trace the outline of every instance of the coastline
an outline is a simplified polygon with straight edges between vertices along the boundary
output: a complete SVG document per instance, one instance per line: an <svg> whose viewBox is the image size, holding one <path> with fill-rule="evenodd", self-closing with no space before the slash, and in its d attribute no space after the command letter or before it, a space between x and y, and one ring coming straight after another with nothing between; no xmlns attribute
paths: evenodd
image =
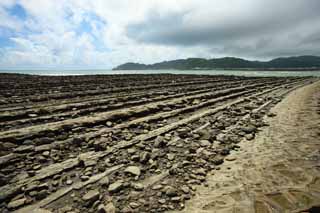
<svg viewBox="0 0 320 213"><path fill-rule="evenodd" d="M218 212L256 213L265 212L311 212L312 206L315 212L320 206L319 198L320 192L320 172L318 168L319 162L320 123L320 80L315 83L298 89L292 92L271 110L276 116L271 118L267 117L265 119L269 126L264 128L257 134L255 139L251 141L244 140L239 143L241 149L237 152L232 152L228 160L221 166L219 171L214 171L208 176L207 186L200 186L194 199L186 203L186 208L182 211L172 211L176 213L188 213L195 212L199 213Z"/></svg>

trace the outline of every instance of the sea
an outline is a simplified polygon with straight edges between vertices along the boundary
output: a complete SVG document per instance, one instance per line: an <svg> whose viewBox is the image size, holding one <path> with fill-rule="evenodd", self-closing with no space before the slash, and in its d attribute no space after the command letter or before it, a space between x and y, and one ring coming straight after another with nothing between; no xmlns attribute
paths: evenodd
<svg viewBox="0 0 320 213"><path fill-rule="evenodd" d="M65 76L70 75L99 75L103 74L110 75L135 74L183 74L206 75L229 75L259 77L259 76L264 77L274 76L276 77L307 76L313 76L320 77L320 71L259 71L227 70L176 70L169 69L165 70L20 70L0 71L0 73L16 73L25 74L40 75L57 76L61 75Z"/></svg>

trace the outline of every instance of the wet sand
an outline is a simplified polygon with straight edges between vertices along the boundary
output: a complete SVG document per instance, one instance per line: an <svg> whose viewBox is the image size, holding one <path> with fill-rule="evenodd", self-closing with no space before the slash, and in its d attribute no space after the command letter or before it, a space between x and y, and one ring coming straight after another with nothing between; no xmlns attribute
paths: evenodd
<svg viewBox="0 0 320 213"><path fill-rule="evenodd" d="M269 126L263 127L254 140L250 141L244 140L239 143L241 150L236 152L232 152L227 158L228 160L221 166L221 170L212 172L208 176L208 183L206 187L202 186L197 189L196 196L190 201L186 203L186 208L182 211L175 212L197 212L201 213L214 212L250 212L255 213L266 212L320 212L320 91L320 82L312 84L299 89L293 92L281 102L271 109L271 112L275 114L275 117L266 117L265 119Z"/></svg>
<svg viewBox="0 0 320 213"><path fill-rule="evenodd" d="M184 212L248 212L258 208L259 213L271 208L283 213L283 205L298 209L293 201L297 198L282 191L293 186L313 190L296 193L303 201L299 208L308 208L312 205L319 181L316 177L315 163L318 159L315 139L319 137L318 129L314 126L319 120L319 98L314 91L319 91L318 79L305 77L278 78L274 77L254 77L188 75L136 75L54 76L6 75L0 74L0 212L163 212L177 210ZM276 115L268 111L272 108ZM306 124L299 127L300 122Z"/></svg>

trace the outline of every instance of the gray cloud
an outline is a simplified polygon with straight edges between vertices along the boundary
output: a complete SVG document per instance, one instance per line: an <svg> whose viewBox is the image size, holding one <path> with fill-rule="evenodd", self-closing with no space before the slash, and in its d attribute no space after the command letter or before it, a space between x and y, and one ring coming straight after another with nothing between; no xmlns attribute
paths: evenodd
<svg viewBox="0 0 320 213"><path fill-rule="evenodd" d="M190 47L194 46L208 48L211 53L216 54L235 55L235 56L263 58L292 55L313 54L320 55L320 0L283 0L279 1L273 0L266 1L258 0L253 1L249 0L242 1L237 1L237 5L233 5L234 1L230 1L229 6L225 7L225 3L218 2L214 5L206 4L196 8L186 8L185 11L159 15L156 9L151 14L151 11L144 21L128 25L126 29L127 36L141 43L155 44L159 45L183 47Z"/></svg>

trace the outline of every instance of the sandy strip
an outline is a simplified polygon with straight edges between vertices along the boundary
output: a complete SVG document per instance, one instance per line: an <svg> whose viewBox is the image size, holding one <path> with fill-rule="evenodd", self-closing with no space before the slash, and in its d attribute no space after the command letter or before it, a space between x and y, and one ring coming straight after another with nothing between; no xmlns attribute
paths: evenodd
<svg viewBox="0 0 320 213"><path fill-rule="evenodd" d="M294 212L320 212L320 92L320 81L292 92L282 101L271 110L277 116L270 118L265 118L270 127L265 127L257 135L254 141L243 141L239 144L241 147L240 151L232 152L223 165L221 166L219 171L212 171L207 178L208 186L198 186L196 196L187 202L184 210L175 212L194 213L211 213L215 212L219 213L230 212L243 213ZM319 209L314 208L319 205ZM309 209L313 207L313 211Z"/></svg>

